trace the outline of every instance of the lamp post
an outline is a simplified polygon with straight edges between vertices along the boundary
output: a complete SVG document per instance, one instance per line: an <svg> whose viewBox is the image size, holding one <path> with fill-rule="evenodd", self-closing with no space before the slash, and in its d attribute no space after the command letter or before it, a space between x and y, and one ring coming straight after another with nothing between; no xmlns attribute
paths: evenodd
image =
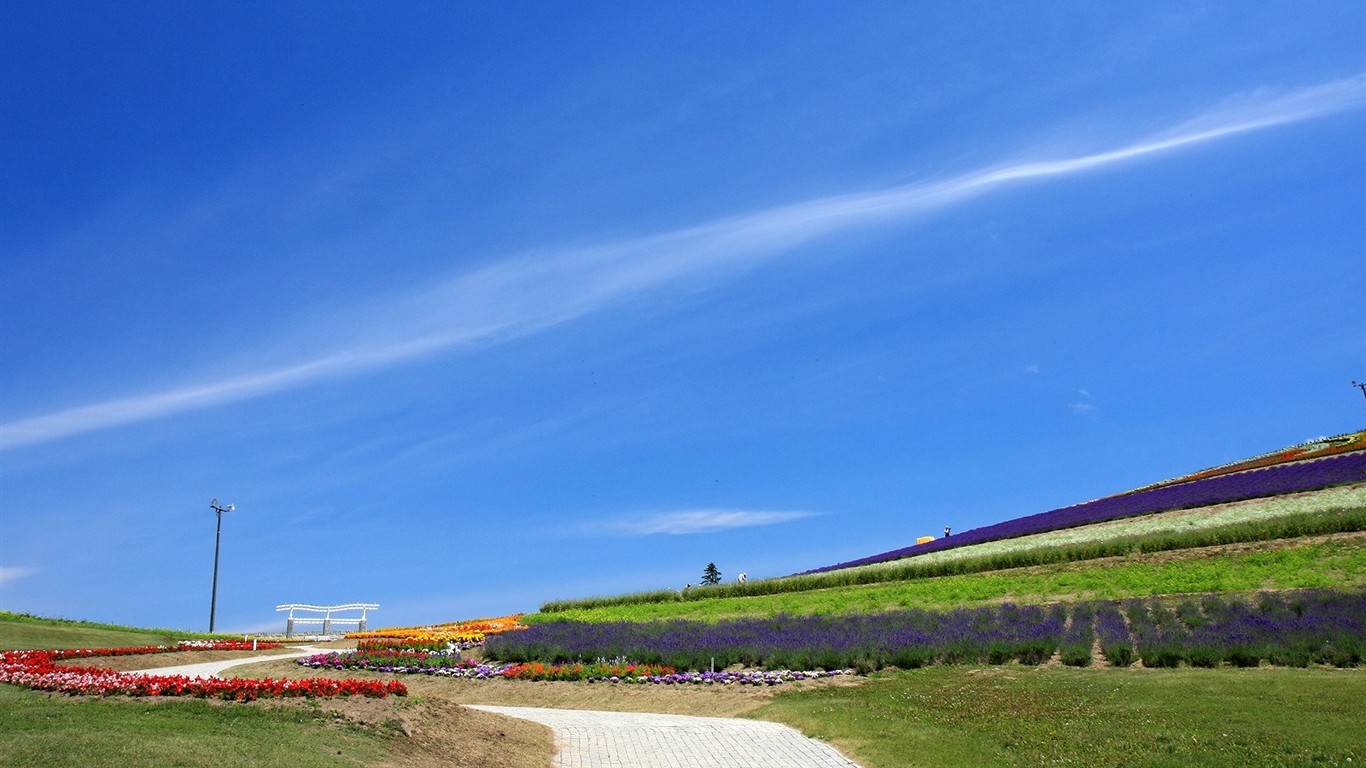
<svg viewBox="0 0 1366 768"><path fill-rule="evenodd" d="M216 533L213 578L209 632L214 632L216 608L216 597L218 578L219 553L221 538L221 527L222 513L235 510L235 505L229 504L224 506L218 504L218 499L214 498L211 502L211 508L216 512L217 520L217 529Z"/></svg>

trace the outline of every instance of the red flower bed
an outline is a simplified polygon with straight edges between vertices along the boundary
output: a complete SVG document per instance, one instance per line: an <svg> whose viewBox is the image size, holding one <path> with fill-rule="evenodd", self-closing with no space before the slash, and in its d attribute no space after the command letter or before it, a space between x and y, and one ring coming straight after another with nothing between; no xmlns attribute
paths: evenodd
<svg viewBox="0 0 1366 768"><path fill-rule="evenodd" d="M211 641L183 641L176 646L156 645L112 648L68 649L44 651L53 655L53 659L138 655L183 651L206 650L222 651L231 650L272 650L282 647L281 643L267 642L257 642L254 649L251 641L229 640L215 640Z"/></svg>
<svg viewBox="0 0 1366 768"><path fill-rule="evenodd" d="M80 695L177 696L213 697L238 701L250 701L260 698L304 697L360 695L375 697L407 694L406 686L398 681L365 681L350 679L341 680L322 678L296 679L225 679L171 675L153 675L91 667L58 666L54 663L60 659L90 656L113 656L165 652L162 646L148 646L140 648L10 651L0 654L0 682L33 689Z"/></svg>

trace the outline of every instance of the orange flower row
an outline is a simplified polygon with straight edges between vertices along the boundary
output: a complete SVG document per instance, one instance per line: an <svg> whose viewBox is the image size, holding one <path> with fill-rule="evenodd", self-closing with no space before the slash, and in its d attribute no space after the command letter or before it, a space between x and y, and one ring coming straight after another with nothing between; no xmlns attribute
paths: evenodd
<svg viewBox="0 0 1366 768"><path fill-rule="evenodd" d="M383 628L369 631L348 633L345 638L362 640L375 639L396 639L405 643L430 644L451 642L462 643L478 643L487 636L527 628L520 623L521 614L507 616L419 626Z"/></svg>

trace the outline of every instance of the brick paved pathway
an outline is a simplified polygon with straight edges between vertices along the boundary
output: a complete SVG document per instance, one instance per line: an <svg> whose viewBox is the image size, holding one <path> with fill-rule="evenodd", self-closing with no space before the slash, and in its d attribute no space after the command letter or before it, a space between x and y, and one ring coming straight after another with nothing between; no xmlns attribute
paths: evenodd
<svg viewBox="0 0 1366 768"><path fill-rule="evenodd" d="M543 723L555 731L558 750L555 767L564 768L859 768L829 745L809 738L787 726L766 721L639 713L585 711L478 705L465 705L471 708Z"/></svg>

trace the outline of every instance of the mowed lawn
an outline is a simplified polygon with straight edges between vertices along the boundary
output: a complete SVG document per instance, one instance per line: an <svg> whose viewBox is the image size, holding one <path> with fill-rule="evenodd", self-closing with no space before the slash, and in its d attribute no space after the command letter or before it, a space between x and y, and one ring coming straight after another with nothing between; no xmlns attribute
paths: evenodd
<svg viewBox="0 0 1366 768"><path fill-rule="evenodd" d="M879 674L861 685L781 693L750 716L781 721L836 745L866 768L1022 766L1154 767L1221 766L1361 766L1366 759L1366 669L1080 669L1064 667L958 667L954 666Z"/></svg>

